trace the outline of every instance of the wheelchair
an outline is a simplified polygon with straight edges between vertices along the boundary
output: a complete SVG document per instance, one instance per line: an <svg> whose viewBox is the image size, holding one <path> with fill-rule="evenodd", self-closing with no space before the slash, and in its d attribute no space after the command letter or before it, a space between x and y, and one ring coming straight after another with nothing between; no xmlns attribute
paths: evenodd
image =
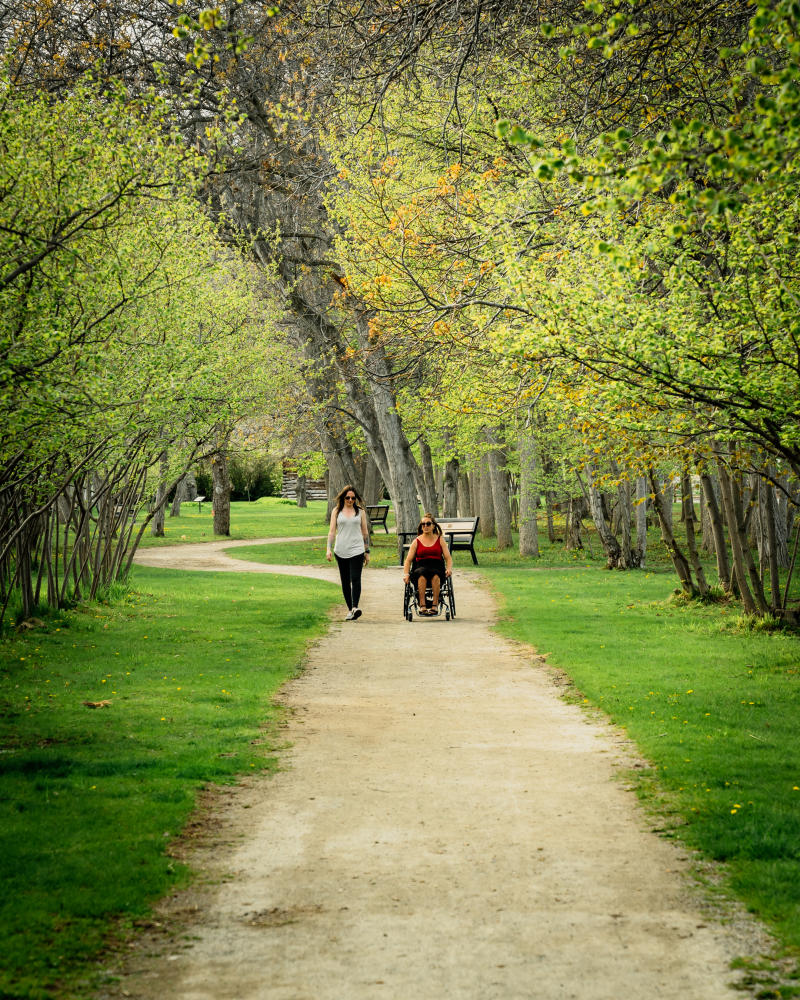
<svg viewBox="0 0 800 1000"><path fill-rule="evenodd" d="M456 616L456 609L452 576L446 576L440 587L438 608L436 608L437 616L443 611L445 620L449 621ZM409 622L413 621L414 613L418 615L420 611L417 588L412 581L404 584L403 615ZM426 589L426 606L431 607L433 598L430 584Z"/></svg>

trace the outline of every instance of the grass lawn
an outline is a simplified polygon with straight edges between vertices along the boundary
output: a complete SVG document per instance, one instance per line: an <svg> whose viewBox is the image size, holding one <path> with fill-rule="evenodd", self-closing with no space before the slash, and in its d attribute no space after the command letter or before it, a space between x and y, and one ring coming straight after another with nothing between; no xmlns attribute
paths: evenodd
<svg viewBox="0 0 800 1000"><path fill-rule="evenodd" d="M234 540L264 537L286 537L306 535L327 536L326 501L309 501L307 508L298 508L294 501L275 497L265 497L251 502L235 502L231 504L231 532L229 537ZM149 526L140 543L142 547L148 547L218 540L223 536L214 536L211 502L204 502L200 512L197 504L182 503L180 517L171 518L168 511L165 520L165 536L157 538L151 535Z"/></svg>
<svg viewBox="0 0 800 1000"><path fill-rule="evenodd" d="M44 626L0 643L0 871L4 888L0 909L0 997L9 998L86 998L92 983L85 978L115 921L134 919L184 874L165 851L192 811L197 791L209 782L232 782L238 774L273 768L271 727L278 717L271 701L280 685L297 670L309 639L324 632L329 607L338 599L338 587L312 580L231 574L197 574L136 568L131 593L117 594L111 606L92 605L49 617ZM110 701L108 708L85 708L84 701Z"/></svg>

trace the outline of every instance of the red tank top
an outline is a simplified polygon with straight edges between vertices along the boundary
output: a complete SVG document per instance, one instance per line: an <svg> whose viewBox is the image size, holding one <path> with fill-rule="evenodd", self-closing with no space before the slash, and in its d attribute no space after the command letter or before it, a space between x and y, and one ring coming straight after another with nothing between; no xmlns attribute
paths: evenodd
<svg viewBox="0 0 800 1000"><path fill-rule="evenodd" d="M417 560L432 559L443 560L443 555L440 537L437 536L432 546L425 546L418 537L415 557Z"/></svg>

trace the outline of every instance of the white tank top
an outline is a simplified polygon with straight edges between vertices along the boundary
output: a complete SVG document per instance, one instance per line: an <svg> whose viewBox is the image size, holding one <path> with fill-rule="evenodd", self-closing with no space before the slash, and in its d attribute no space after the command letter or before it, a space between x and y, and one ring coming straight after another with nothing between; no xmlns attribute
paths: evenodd
<svg viewBox="0 0 800 1000"><path fill-rule="evenodd" d="M365 553L365 546L361 528L361 519L360 512L355 516L350 517L346 516L344 510L338 514L336 538L334 548L334 553L341 558L348 558Z"/></svg>

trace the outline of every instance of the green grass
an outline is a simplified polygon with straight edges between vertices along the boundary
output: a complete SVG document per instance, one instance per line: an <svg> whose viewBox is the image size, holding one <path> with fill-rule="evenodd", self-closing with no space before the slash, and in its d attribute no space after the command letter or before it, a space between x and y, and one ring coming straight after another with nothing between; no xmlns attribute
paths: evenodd
<svg viewBox="0 0 800 1000"><path fill-rule="evenodd" d="M638 776L641 795L672 816L677 835L708 857L727 863L731 888L794 949L800 949L800 705L800 641L795 634L746 631L737 626L738 610L732 607L672 604L664 599L674 579L668 574L553 570L543 573L486 567L485 574L505 603L501 632L534 646L573 680L584 703L602 708L614 722L624 727L653 766Z"/></svg>
<svg viewBox="0 0 800 1000"><path fill-rule="evenodd" d="M0 643L0 871L4 888L0 908L0 995L7 998L85 997L90 990L85 978L115 922L145 914L150 903L186 874L165 850L193 811L197 791L207 783L231 783L237 775L275 767L270 730L278 715L271 702L281 683L296 671L309 638L321 634L339 590L332 585L296 579L135 569L135 590L111 606L93 605L52 616L43 627ZM109 708L87 708L82 702L110 700Z"/></svg>
<svg viewBox="0 0 800 1000"><path fill-rule="evenodd" d="M253 502L235 502L231 504L231 529L230 538L235 540L264 537L287 537L305 535L327 535L326 505L325 501L310 501L306 508L299 508L293 500L270 497L265 497ZM196 504L183 503L180 517L171 518L168 511L165 521L165 536L158 538L151 535L149 526L142 539L141 546L148 547L218 540L223 536L214 536L211 502L204 502L200 513Z"/></svg>

